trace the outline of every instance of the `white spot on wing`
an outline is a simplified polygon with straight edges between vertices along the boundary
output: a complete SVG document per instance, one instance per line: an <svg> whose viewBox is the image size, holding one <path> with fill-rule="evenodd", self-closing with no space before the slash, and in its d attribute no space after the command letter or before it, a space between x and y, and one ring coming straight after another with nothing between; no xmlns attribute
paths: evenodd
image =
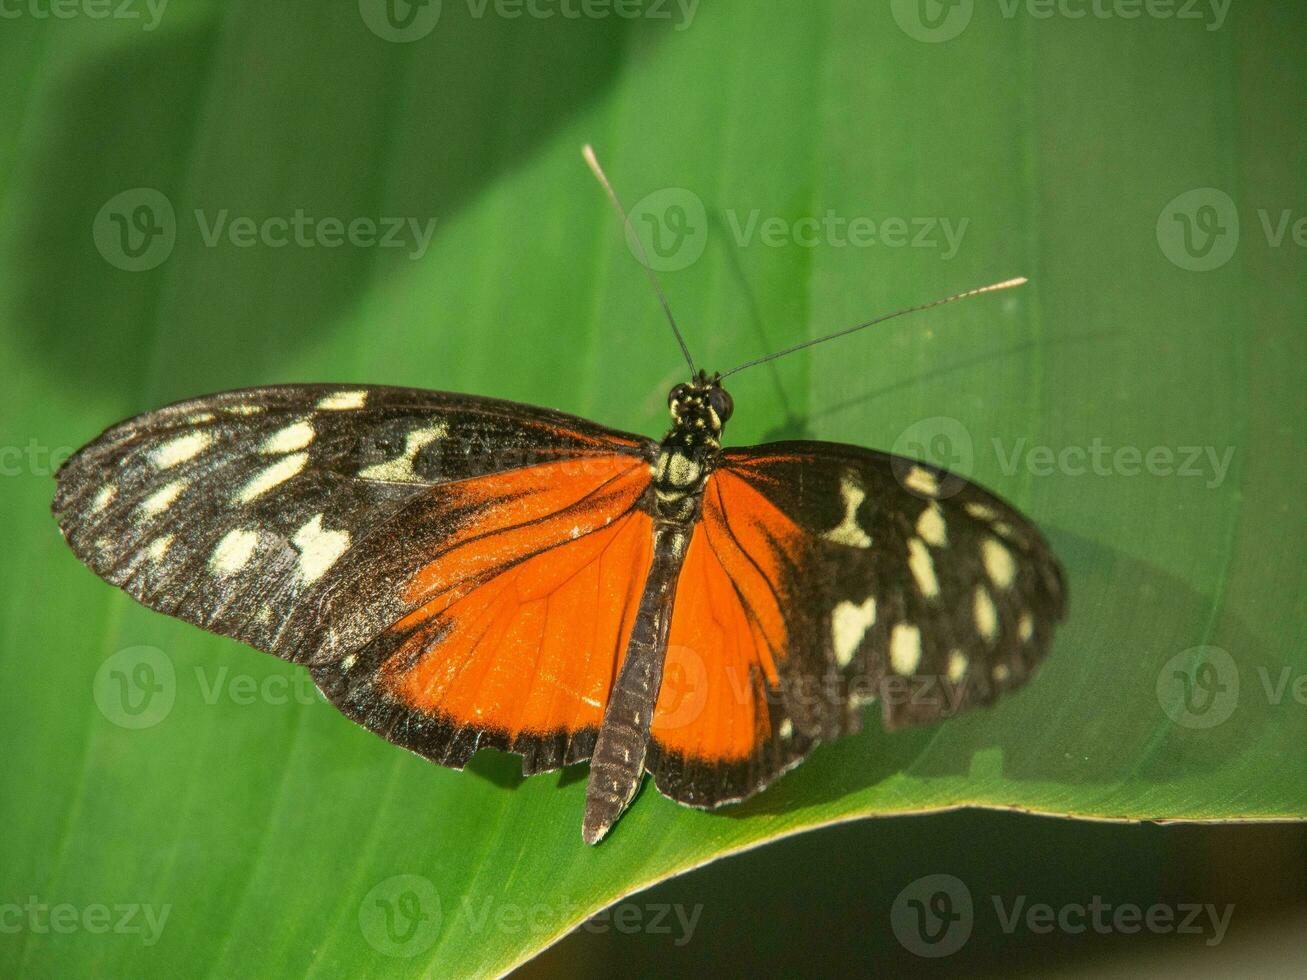
<svg viewBox="0 0 1307 980"><path fill-rule="evenodd" d="M918 519L916 526L917 535L932 547L941 548L946 546L948 542L946 526L941 509L937 502L931 501L929 505L924 509Z"/></svg>
<svg viewBox="0 0 1307 980"><path fill-rule="evenodd" d="M356 655L351 653L342 658L340 665L342 671L347 671L352 668L357 659Z"/></svg>
<svg viewBox="0 0 1307 980"><path fill-rule="evenodd" d="M166 554L174 540L174 535L170 533L156 538L151 542L147 549L147 554L151 561L156 563L162 560Z"/></svg>
<svg viewBox="0 0 1307 980"><path fill-rule="evenodd" d="M186 488L187 480L177 480L168 484L144 500L139 507L146 516L154 516L162 512L172 505L178 496Z"/></svg>
<svg viewBox="0 0 1307 980"><path fill-rule="evenodd" d="M285 457L265 468L248 481L237 494L236 501L246 504L251 502L263 494L296 475L303 469L309 457L306 453L300 452Z"/></svg>
<svg viewBox="0 0 1307 980"><path fill-rule="evenodd" d="M865 491L851 471L841 478L840 490L844 506L844 515L840 524L822 535L828 540L835 543L858 548L869 548L873 542L856 520L856 512L866 496Z"/></svg>
<svg viewBox="0 0 1307 980"><path fill-rule="evenodd" d="M437 426L411 431L406 435L404 451L400 457L368 467L360 472L361 478L393 482L413 482L419 479L412 466L418 453L427 445L447 435L448 429L446 424L440 422Z"/></svg>
<svg viewBox="0 0 1307 980"><path fill-rule="evenodd" d="M912 466L903 482L907 488L923 495L933 497L938 495L940 491L938 481L932 473L919 466Z"/></svg>
<svg viewBox="0 0 1307 980"><path fill-rule="evenodd" d="M1033 637L1034 627L1033 619L1030 613L1027 611L1021 614L1018 624L1018 634L1022 642L1027 642Z"/></svg>
<svg viewBox="0 0 1307 980"><path fill-rule="evenodd" d="M921 637L919 628L910 624L900 623L895 626L891 634L890 647L890 657L892 669L899 675L912 675L919 665L921 657Z"/></svg>
<svg viewBox="0 0 1307 980"><path fill-rule="evenodd" d="M228 406L228 411L234 414L246 416L259 414L263 411L263 407L255 404L241 403L238 403Z"/></svg>
<svg viewBox="0 0 1307 980"><path fill-rule="evenodd" d="M91 509L90 513L94 515L100 513L106 509L116 496L116 486L111 483L103 486L97 493L92 503Z"/></svg>
<svg viewBox="0 0 1307 980"><path fill-rule="evenodd" d="M962 679L966 672L968 664L968 658L959 649L955 649L950 652L947 671L947 676L950 681L956 682Z"/></svg>
<svg viewBox="0 0 1307 980"><path fill-rule="evenodd" d="M1011 673L1009 667L1004 664L998 664L993 668L992 673L994 681L1001 684L1006 682L1009 678Z"/></svg>
<svg viewBox="0 0 1307 980"><path fill-rule="evenodd" d="M263 453L283 454L302 449L309 445L315 437L315 432L311 424L306 420L299 420L285 427L268 437L260 448Z"/></svg>
<svg viewBox="0 0 1307 980"><path fill-rule="evenodd" d="M321 410L347 410L363 408L366 403L368 392L364 390L351 390L332 393L322 398L317 404L317 408Z"/></svg>
<svg viewBox="0 0 1307 980"><path fill-rule="evenodd" d="M998 515L994 510L983 504L973 502L965 504L965 508L966 512L975 518L989 522L995 520Z"/></svg>
<svg viewBox="0 0 1307 980"><path fill-rule="evenodd" d="M992 582L1001 589L1005 590L1011 587L1016 575L1016 564L1009 550L996 539L987 537L981 543L982 558L986 573Z"/></svg>
<svg viewBox="0 0 1307 980"><path fill-rule="evenodd" d="M997 636L998 617L996 608L990 595L983 585L978 585L975 590L973 604L973 618L978 631L987 642L993 643Z"/></svg>
<svg viewBox="0 0 1307 980"><path fill-rule="evenodd" d="M932 559L926 546L920 539L913 538L908 541L908 563L911 571L923 596L928 599L936 598L940 591Z"/></svg>
<svg viewBox="0 0 1307 980"><path fill-rule="evenodd" d="M836 660L840 667L847 667L865 636L876 620L876 597L870 597L859 606L847 600L839 603L832 612L832 639Z"/></svg>
<svg viewBox="0 0 1307 980"><path fill-rule="evenodd" d="M165 442L150 453L151 462L159 469L167 469L192 459L208 446L213 440L213 436L206 432L199 431L185 434Z"/></svg>
<svg viewBox="0 0 1307 980"><path fill-rule="evenodd" d="M209 565L214 573L223 577L240 572L250 560L258 543L258 535L255 531L237 528L229 532L221 539L210 557Z"/></svg>
<svg viewBox="0 0 1307 980"><path fill-rule="evenodd" d="M785 718L779 727L778 732L781 739L786 740L790 739L793 734L793 724L791 718Z"/></svg>
<svg viewBox="0 0 1307 980"><path fill-rule="evenodd" d="M322 526L323 514L319 513L297 531L292 540L294 544L300 551L300 573L306 582L315 582L332 566L350 545L350 534L343 530L324 530Z"/></svg>

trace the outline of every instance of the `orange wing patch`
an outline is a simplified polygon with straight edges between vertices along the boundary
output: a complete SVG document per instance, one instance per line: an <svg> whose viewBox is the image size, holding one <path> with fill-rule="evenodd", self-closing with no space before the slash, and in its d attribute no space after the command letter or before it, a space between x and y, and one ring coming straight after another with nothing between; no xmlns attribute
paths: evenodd
<svg viewBox="0 0 1307 980"><path fill-rule="evenodd" d="M763 495L738 477L721 469L711 477L705 489L701 522L694 532L679 579L662 684L650 732L661 752L689 760L734 763L747 761L772 742L785 711L775 695L789 644L781 591L787 561L794 561L801 549L802 534L798 527Z"/></svg>
<svg viewBox="0 0 1307 980"><path fill-rule="evenodd" d="M522 735L565 733L598 727L629 636L651 560L652 520L634 506L650 480L647 463L614 456L577 462L538 465L468 482L455 490L466 495L470 515L439 555L412 577L406 599L418 607L393 628L407 635L381 668L381 682L399 701L425 714L445 717L455 725L496 732L511 741Z"/></svg>

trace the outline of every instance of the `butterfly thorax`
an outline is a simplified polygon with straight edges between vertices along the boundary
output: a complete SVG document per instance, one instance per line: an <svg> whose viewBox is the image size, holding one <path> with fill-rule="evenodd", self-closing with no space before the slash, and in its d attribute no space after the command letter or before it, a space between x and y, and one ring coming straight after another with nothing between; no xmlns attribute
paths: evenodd
<svg viewBox="0 0 1307 980"><path fill-rule="evenodd" d="M651 511L655 517L670 523L688 524L697 517L700 497L720 453L720 437L733 409L732 398L721 386L719 378L701 371L691 382L677 385L669 394L668 403L673 425L663 440L654 466L653 493Z"/></svg>

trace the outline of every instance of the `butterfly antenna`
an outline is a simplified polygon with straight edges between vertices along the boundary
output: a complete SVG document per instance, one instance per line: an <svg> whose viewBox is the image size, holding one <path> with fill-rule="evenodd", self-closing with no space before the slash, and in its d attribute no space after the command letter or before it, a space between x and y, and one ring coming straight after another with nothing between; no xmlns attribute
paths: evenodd
<svg viewBox="0 0 1307 980"><path fill-rule="evenodd" d="M692 376L697 372L685 341L674 318L664 292L651 264L640 237L635 231L625 210L611 184L598 161L592 146L587 143L582 150L585 161L605 191L612 204L621 218L629 239L633 241L638 252L638 257L656 294L691 372Z"/></svg>
<svg viewBox="0 0 1307 980"><path fill-rule="evenodd" d="M970 290L928 303L896 311L819 338L809 340L777 352L749 361L721 374L722 379L752 366L767 362L815 345L841 337L900 316L921 311L970 297L1024 285L1029 281L1024 276Z"/></svg>

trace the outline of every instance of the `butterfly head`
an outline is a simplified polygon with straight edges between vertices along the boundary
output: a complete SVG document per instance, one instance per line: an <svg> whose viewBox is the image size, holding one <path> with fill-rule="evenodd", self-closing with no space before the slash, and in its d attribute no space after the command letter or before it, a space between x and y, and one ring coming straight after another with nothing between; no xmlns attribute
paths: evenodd
<svg viewBox="0 0 1307 980"><path fill-rule="evenodd" d="M678 384L669 393L668 404L675 431L692 437L700 435L709 437L713 443L717 441L733 411L733 400L721 384L719 374L709 375L701 369L690 382Z"/></svg>

